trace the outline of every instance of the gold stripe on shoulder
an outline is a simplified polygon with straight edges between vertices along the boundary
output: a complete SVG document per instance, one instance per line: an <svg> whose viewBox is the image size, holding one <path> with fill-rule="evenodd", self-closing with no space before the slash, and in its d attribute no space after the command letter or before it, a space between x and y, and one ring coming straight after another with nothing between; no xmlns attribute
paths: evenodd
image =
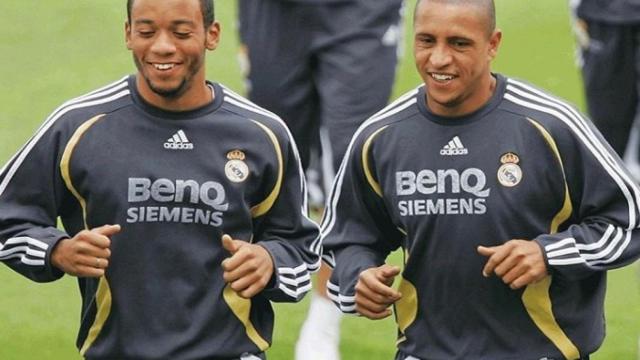
<svg viewBox="0 0 640 360"><path fill-rule="evenodd" d="M579 351L575 345L569 338L557 322L553 313L549 290L552 282L552 276L547 276L541 281L537 283L529 285L522 294L522 300L525 307L530 316L536 325L543 333L561 352L566 359L579 359L580 355ZM568 219L573 211L564 168L558 147L555 141L549 132L540 124L533 119L527 118L527 120L535 126L547 143L559 162L562 172L565 189L564 202L562 207L552 220L550 227L550 234L556 233L560 225Z"/></svg>
<svg viewBox="0 0 640 360"><path fill-rule="evenodd" d="M539 131L555 155L560 165L562 172L565 190L563 206L553 219L550 228L550 233L552 234L557 232L560 225L568 219L573 211L571 201L568 185L566 181L566 176L563 163L560 154L559 150L555 141L549 132L540 124L534 120L527 118Z"/></svg>
<svg viewBox="0 0 640 360"><path fill-rule="evenodd" d="M272 142L276 153L278 164L278 173L276 182L270 194L261 202L250 209L252 217L255 218L265 214L270 210L278 196L279 195L283 179L284 167L283 157L279 142L276 136L271 129L255 120L251 120L261 128L267 135Z"/></svg>
<svg viewBox="0 0 640 360"><path fill-rule="evenodd" d="M85 229L89 229L86 220L87 216L86 209L86 201L79 193L74 186L71 178L70 167L70 163L73 152L80 139L88 129L105 115L101 114L90 119L85 122L79 127L76 130L68 142L63 153L60 164L61 173L66 186L68 189L80 203L82 210Z"/></svg>
<svg viewBox="0 0 640 360"><path fill-rule="evenodd" d="M362 162L365 176L369 184L374 191L378 196L383 197L382 189L380 185L374 178L372 174L368 160L368 155L369 151L372 141L377 135L388 127L388 125L385 125L371 134L364 143L362 151Z"/></svg>

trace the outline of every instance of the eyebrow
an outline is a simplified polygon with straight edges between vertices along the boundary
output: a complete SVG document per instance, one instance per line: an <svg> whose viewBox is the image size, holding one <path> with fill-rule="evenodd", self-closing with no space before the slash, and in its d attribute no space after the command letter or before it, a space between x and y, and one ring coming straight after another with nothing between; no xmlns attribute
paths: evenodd
<svg viewBox="0 0 640 360"><path fill-rule="evenodd" d="M173 26L186 25L195 26L195 22L188 20L183 19L179 19L171 22L172 27ZM133 24L140 24L153 25L155 22L153 20L144 18L142 19L136 19Z"/></svg>

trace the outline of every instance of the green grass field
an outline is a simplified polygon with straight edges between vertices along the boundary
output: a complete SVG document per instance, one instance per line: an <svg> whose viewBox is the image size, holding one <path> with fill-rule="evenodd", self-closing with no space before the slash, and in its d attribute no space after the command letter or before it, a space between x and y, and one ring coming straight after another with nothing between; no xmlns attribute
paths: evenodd
<svg viewBox="0 0 640 360"><path fill-rule="evenodd" d="M2 0L0 4L0 65L0 99L0 163L4 163L29 137L52 110L65 101L134 71L130 55L124 46L125 1L108 0L76 1L48 0ZM494 66L497 71L529 81L583 107L580 77L573 60L574 44L570 31L567 1L549 0L525 1L497 0L498 24L504 31L503 44ZM79 359L74 344L79 318L80 301L75 280L69 277L51 284L34 284L4 266L0 266L0 359ZM640 287L637 265L611 272L607 302L608 336L602 348L592 357L596 360L636 360L637 341L640 334ZM395 328L392 319L376 322L348 316L343 323L341 351L344 360L390 360L394 354ZM237 38L235 32L235 0L217 0L217 15L223 26L222 41L219 49L208 56L208 78L224 83L239 92L244 92L236 58ZM276 305L277 318L273 348L268 352L271 360L288 360L293 358L293 346L307 307L306 301L297 305ZM412 63L409 32L407 44L394 92L396 96L417 85L419 80ZM409 1L408 10L412 9L413 1Z"/></svg>

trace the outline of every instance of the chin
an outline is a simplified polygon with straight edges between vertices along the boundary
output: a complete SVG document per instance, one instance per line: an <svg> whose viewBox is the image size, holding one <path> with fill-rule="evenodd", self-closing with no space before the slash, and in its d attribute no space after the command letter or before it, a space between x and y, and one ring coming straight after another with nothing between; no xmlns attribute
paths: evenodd
<svg viewBox="0 0 640 360"><path fill-rule="evenodd" d="M184 79L181 83L172 86L168 85L160 86L156 84L151 81L147 80L150 89L156 94L162 97L167 98L174 98L179 96L184 93L187 87L186 82Z"/></svg>

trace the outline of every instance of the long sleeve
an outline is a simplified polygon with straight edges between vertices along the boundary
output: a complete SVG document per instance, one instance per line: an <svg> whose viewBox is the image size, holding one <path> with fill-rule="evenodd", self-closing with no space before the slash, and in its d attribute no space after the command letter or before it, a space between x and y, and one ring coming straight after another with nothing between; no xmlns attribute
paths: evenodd
<svg viewBox="0 0 640 360"><path fill-rule="evenodd" d="M282 170L276 183L276 189L272 195L276 196L275 201L265 214L261 216L259 228L256 238L256 242L267 249L271 255L274 262L274 274L273 287L264 290L262 294L272 301L288 302L301 300L312 287L310 274L319 269L321 245L318 226L308 216L308 207L306 203L306 186L296 147L289 133L283 128L282 134L274 145L281 150Z"/></svg>
<svg viewBox="0 0 640 360"><path fill-rule="evenodd" d="M58 212L62 204L63 195L66 191L58 164L61 156L60 149L61 133L52 127L53 122L50 118L26 145L11 158L0 173L0 260L17 272L35 281L41 282L54 281L64 274L51 266L50 258L52 249L59 240L68 237L66 233L56 228Z"/></svg>
<svg viewBox="0 0 640 360"><path fill-rule="evenodd" d="M567 214L567 219L559 228L557 233L540 235L536 239L543 247L547 263L551 273L558 273L569 278L583 278L595 272L620 267L632 262L640 256L640 233L638 229L640 221L640 214L638 206L640 202L640 191L635 181L624 167L621 160L609 146L592 123L584 118L574 109L549 97L542 100L549 102L547 110L556 120L545 124L559 157L566 181L567 199L562 210Z"/></svg>
<svg viewBox="0 0 640 360"><path fill-rule="evenodd" d="M375 137L378 132L364 131L356 134L335 180L321 228L323 240L324 253L323 258L330 266L334 267L332 276L328 284L328 295L344 313L355 313L354 297L356 284L360 273L364 270L383 264L388 254L399 246L402 235L391 221L383 200L380 188L375 177L375 165L370 156L373 146L363 145ZM362 163L365 157L367 164Z"/></svg>

